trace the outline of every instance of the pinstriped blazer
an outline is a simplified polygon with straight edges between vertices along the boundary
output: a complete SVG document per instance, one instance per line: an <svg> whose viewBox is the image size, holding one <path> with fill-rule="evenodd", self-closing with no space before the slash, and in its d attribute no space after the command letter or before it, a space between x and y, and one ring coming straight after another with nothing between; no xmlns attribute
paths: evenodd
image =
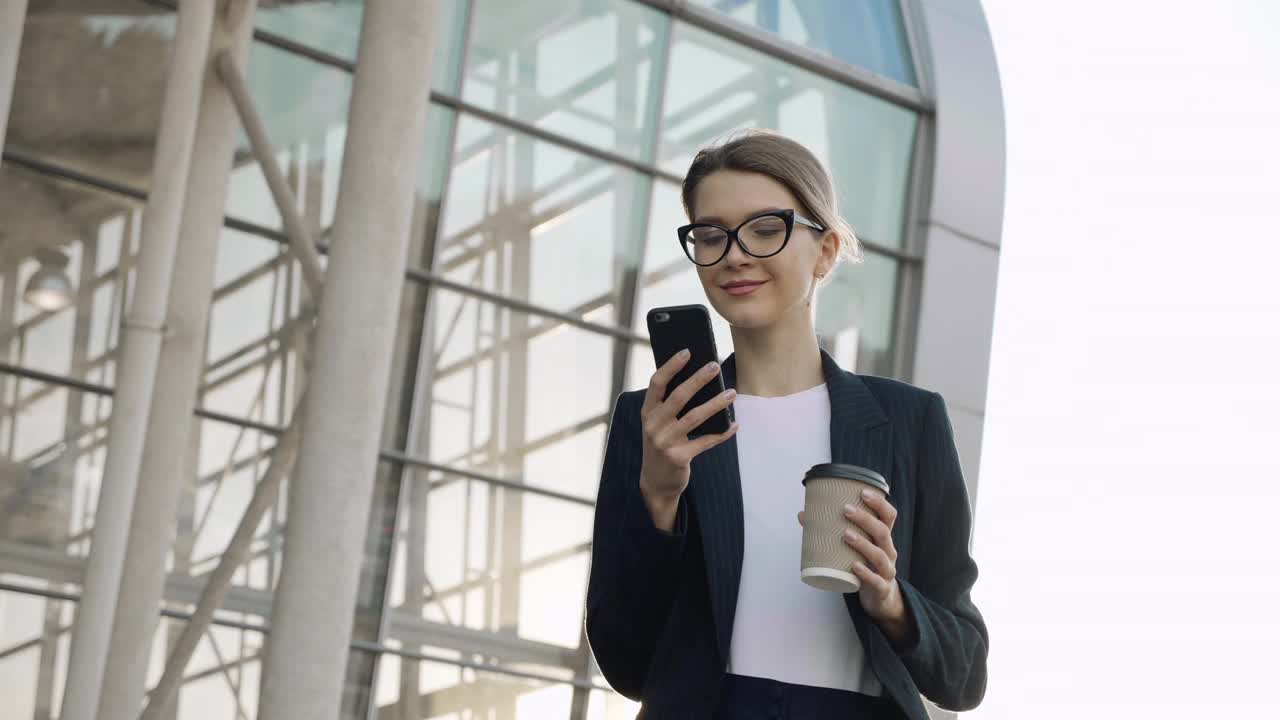
<svg viewBox="0 0 1280 720"><path fill-rule="evenodd" d="M639 493L642 445L639 413L645 390L622 392L614 405L595 511L593 549L586 605L586 635L601 671L614 689L641 704L640 718L711 718L727 664L743 558L743 506L735 436L693 459L689 486L679 503L675 528L670 534L656 528ZM844 371L824 349L821 362L831 402L831 460L872 468L891 483L890 501L899 513L891 534L898 552L897 574L912 629L906 646L896 649L851 593L844 596L853 627L884 690L911 720L928 720L921 694L945 709L966 710L977 706L985 693L988 634L983 618L969 597L978 572L968 548L972 512L942 395L892 379ZM735 359L731 354L721 365L727 387L736 387Z"/></svg>

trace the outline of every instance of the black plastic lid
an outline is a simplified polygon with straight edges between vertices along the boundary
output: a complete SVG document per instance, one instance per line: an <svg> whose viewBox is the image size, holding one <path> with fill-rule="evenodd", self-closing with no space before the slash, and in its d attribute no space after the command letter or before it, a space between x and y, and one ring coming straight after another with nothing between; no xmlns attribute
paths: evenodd
<svg viewBox="0 0 1280 720"><path fill-rule="evenodd" d="M886 494L890 491L888 483L882 475L873 470L855 465L839 463L824 463L815 465L808 470L802 480L802 484L806 483L812 477L834 477L860 481L881 488Z"/></svg>

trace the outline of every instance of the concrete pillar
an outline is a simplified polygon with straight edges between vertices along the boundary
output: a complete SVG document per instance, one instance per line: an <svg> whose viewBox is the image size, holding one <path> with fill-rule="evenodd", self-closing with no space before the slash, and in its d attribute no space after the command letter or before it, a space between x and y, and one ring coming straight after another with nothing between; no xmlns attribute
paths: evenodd
<svg viewBox="0 0 1280 720"><path fill-rule="evenodd" d="M4 146L16 75L16 71L24 25L27 6L27 0L5 0L0 6L0 150Z"/></svg>
<svg viewBox="0 0 1280 720"><path fill-rule="evenodd" d="M302 450L290 487L283 566L274 601L263 672L259 718L270 720L338 718L390 369L429 92L435 0L384 0L366 5L358 53L330 257L319 313L311 388L302 419Z"/></svg>
<svg viewBox="0 0 1280 720"><path fill-rule="evenodd" d="M160 353L197 122L199 102L215 15L213 3L185 2L179 5L173 55L167 76L149 195L143 215L136 284L130 308L123 321L121 348L105 464L82 596L76 613L62 713L63 720L96 720L108 647L125 558L125 552ZM146 610L154 616L158 609L154 604Z"/></svg>
<svg viewBox="0 0 1280 720"><path fill-rule="evenodd" d="M239 121L234 105L210 63L206 66L198 102L199 122L166 321L166 335L154 381L154 394L146 430L147 437L136 495L106 668L99 716L100 720L136 720L142 707L147 669L165 583L165 559L174 541L178 506L190 465L188 457L198 386L203 373L208 319L214 280L213 275ZM247 56L255 0L224 0L218 4L217 35L212 47L206 44L206 58L213 58L228 44L239 58Z"/></svg>

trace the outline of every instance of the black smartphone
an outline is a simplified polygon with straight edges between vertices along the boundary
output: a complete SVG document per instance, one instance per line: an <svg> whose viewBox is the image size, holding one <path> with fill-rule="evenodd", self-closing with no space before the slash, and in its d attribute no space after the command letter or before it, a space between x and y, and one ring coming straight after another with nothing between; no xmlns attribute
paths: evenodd
<svg viewBox="0 0 1280 720"><path fill-rule="evenodd" d="M708 363L719 360L708 309L700 304L652 308L647 314L647 324L656 367L660 367L682 349L689 348L691 357L678 372L665 390L662 398L664 402L673 390ZM716 377L700 388L677 414L678 419L691 410L714 398L725 390L723 375L717 372ZM726 432L733 420L732 405L712 415L689 433L689 437Z"/></svg>

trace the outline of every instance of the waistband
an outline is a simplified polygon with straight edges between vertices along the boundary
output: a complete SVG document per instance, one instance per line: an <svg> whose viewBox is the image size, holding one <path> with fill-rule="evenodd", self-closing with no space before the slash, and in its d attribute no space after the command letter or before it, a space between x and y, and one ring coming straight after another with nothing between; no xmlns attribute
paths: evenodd
<svg viewBox="0 0 1280 720"><path fill-rule="evenodd" d="M750 720L772 718L791 720L832 720L898 720L905 716L890 697L874 696L841 689L801 685L771 679L727 673L724 677L715 720Z"/></svg>

